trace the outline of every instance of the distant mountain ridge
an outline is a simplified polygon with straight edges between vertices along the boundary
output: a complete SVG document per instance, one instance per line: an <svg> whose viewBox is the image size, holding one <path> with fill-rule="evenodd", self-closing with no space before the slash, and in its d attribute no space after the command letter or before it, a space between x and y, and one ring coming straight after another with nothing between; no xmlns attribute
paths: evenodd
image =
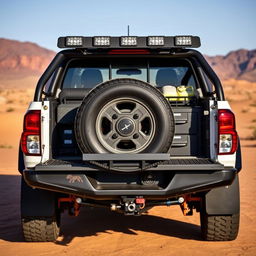
<svg viewBox="0 0 256 256"><path fill-rule="evenodd" d="M227 55L223 56L219 55L215 56L205 56L207 60L212 67L221 79L224 80L232 79L243 80L254 82L256 81L256 49L252 50L240 49L238 50L229 52Z"/></svg>
<svg viewBox="0 0 256 256"><path fill-rule="evenodd" d="M12 76L12 75L16 77L17 75L21 76L33 75L37 76L41 74L49 64L52 59L55 55L55 52L41 47L34 43L28 42L19 42L19 41L0 38L0 74L6 76Z"/></svg>
<svg viewBox="0 0 256 256"><path fill-rule="evenodd" d="M55 55L55 52L44 48L34 43L28 42L22 42L8 39L0 38L0 74L2 79L22 77L29 76L40 76ZM222 80L234 79L243 80L254 82L256 81L256 49L252 50L240 49L241 50L232 51L224 56L220 55L210 56L205 55L206 59Z"/></svg>

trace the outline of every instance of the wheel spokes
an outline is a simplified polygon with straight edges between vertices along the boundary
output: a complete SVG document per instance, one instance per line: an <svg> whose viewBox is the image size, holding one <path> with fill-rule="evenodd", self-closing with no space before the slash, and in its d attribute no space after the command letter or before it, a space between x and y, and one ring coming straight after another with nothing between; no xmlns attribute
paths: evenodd
<svg viewBox="0 0 256 256"><path fill-rule="evenodd" d="M96 123L97 128L98 126L97 133L98 137L103 145L111 152L115 153L134 152L139 152L146 148L152 139L154 135L155 123L154 117L149 108L141 102L133 99L124 99L120 98L108 103L102 110L99 114Z"/></svg>
<svg viewBox="0 0 256 256"><path fill-rule="evenodd" d="M102 116L107 118L111 121L117 119L119 115L121 115L122 114L118 108L117 109L116 104L112 105L111 105L107 107L104 111Z"/></svg>

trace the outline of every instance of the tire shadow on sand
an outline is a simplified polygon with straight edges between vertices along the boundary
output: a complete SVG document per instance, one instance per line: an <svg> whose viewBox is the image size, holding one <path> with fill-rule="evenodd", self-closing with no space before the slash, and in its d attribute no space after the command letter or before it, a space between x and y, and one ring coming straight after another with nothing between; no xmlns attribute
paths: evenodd
<svg viewBox="0 0 256 256"><path fill-rule="evenodd" d="M153 233L165 236L178 237L176 238L186 239L201 240L200 233L200 227L197 225L152 215L143 215L139 217L131 216L125 216L121 214L113 212L107 209L91 208L87 208L83 207L78 217L69 217L66 213L62 215L61 232L61 236L56 243L60 245L67 245L76 237L96 236L100 233L117 232L132 235L137 235L137 231L141 231ZM20 213L20 175L0 175L0 192L1 196L0 203L0 239L12 242L24 242L21 228Z"/></svg>
<svg viewBox="0 0 256 256"><path fill-rule="evenodd" d="M21 228L20 211L20 189L21 175L0 175L0 214L0 239L13 242L23 242L23 237Z"/></svg>
<svg viewBox="0 0 256 256"><path fill-rule="evenodd" d="M61 240L59 240L55 243L62 245L67 245L76 237L96 236L100 233L109 233L110 235L114 232L122 233L130 235L138 235L136 231L141 231L146 232L189 240L202 240L201 235L200 226L193 224L161 217L152 215L143 215L138 217L134 216L125 216L121 214L113 212L107 209L93 208L82 208L79 217L70 217L65 214L62 219L61 236Z"/></svg>

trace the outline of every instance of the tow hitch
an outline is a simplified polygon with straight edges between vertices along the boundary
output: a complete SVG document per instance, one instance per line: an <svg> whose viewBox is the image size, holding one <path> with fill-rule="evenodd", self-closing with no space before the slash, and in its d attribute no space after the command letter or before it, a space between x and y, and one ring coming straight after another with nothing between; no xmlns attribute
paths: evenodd
<svg viewBox="0 0 256 256"><path fill-rule="evenodd" d="M183 197L179 197L179 198L174 200L156 201L151 201L147 203L146 204L146 199L140 196L141 197L122 197L122 201L118 204L111 204L111 210L114 211L124 212L125 215L137 215L137 216L146 211L150 208L154 206L159 206L163 205L167 206L176 205L181 205L183 204L185 200Z"/></svg>
<svg viewBox="0 0 256 256"><path fill-rule="evenodd" d="M122 198L124 205L124 211L125 215L140 215L141 211L145 208L145 198L141 197L135 197L137 198L131 197L124 197Z"/></svg>
<svg viewBox="0 0 256 256"><path fill-rule="evenodd" d="M182 196L175 199L169 199L161 201L148 201L142 196L137 196L133 197L129 196L123 196L120 201L115 203L111 203L110 206L111 211L115 211L123 213L126 215L133 215L138 216L155 206L165 206L180 205L184 215L192 215L193 206L189 205L193 202L200 202L200 198L188 196L185 195L184 197ZM71 197L61 198L58 199L58 207L62 209L68 209L70 215L78 216L80 209L82 205L89 207L100 207L109 208L109 203L102 203L91 200L80 198L81 197L69 196Z"/></svg>
<svg viewBox="0 0 256 256"><path fill-rule="evenodd" d="M118 204L111 204L111 210L114 211L122 212L126 215L140 215L143 211L145 207L145 202L146 202L145 198L141 197L122 197L122 199L120 203Z"/></svg>

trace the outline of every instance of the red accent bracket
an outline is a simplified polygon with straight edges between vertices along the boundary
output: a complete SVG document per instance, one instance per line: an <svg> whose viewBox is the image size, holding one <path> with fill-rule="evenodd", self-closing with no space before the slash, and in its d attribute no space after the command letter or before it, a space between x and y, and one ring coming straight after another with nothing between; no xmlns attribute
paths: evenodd
<svg viewBox="0 0 256 256"><path fill-rule="evenodd" d="M135 202L137 203L135 204L145 204L145 198L136 198Z"/></svg>
<svg viewBox="0 0 256 256"><path fill-rule="evenodd" d="M76 198L77 197L73 196L70 195L69 197L61 198L58 199L58 208L60 208L62 202L65 202L70 203L71 206L73 206L73 210L74 210L72 213L73 216L78 216L80 211L80 204L77 203Z"/></svg>

